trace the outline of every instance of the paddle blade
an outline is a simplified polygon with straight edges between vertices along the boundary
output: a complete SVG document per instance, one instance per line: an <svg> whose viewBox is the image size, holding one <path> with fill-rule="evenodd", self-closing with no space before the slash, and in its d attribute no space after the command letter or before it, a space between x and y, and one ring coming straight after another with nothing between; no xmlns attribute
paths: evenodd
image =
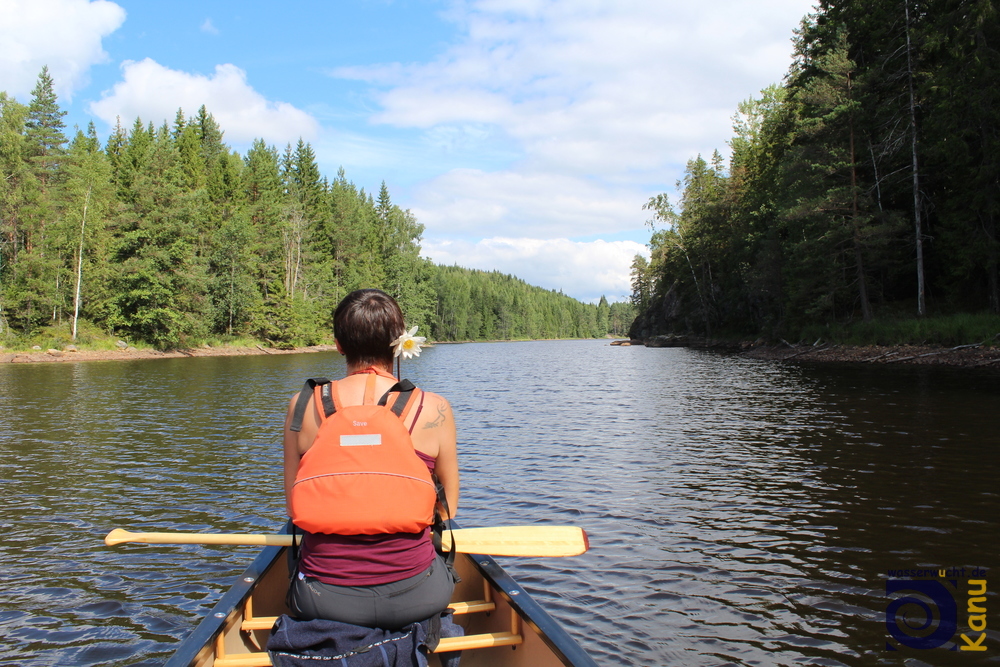
<svg viewBox="0 0 1000 667"><path fill-rule="evenodd" d="M460 553L486 554L496 556L542 557L557 557L581 555L589 549L589 543L585 530L576 526L507 526L502 527L464 528L451 531L445 531L442 540L444 549L449 550L451 546L451 533L454 533L456 551Z"/></svg>
<svg viewBox="0 0 1000 667"><path fill-rule="evenodd" d="M120 528L116 528L109 532L104 541L107 546L112 546L130 541L131 534L130 532Z"/></svg>

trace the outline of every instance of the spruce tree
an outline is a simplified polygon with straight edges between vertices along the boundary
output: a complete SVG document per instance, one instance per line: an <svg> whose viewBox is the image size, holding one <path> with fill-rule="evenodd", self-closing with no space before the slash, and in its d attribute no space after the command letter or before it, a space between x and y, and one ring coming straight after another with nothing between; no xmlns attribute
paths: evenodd
<svg viewBox="0 0 1000 667"><path fill-rule="evenodd" d="M44 187L57 175L59 165L65 154L66 137L63 132L65 125L62 118L68 113L59 107L51 76L46 65L40 73L35 87L32 91L32 99L29 105L25 125L25 130L29 148L29 158L34 166L34 171Z"/></svg>
<svg viewBox="0 0 1000 667"><path fill-rule="evenodd" d="M207 111L206 106L202 105L194 122L200 141L200 151L206 169L210 169L220 154L227 151L223 141L224 133L212 115Z"/></svg>
<svg viewBox="0 0 1000 667"><path fill-rule="evenodd" d="M168 131L150 133L137 121L127 152L134 160L136 167L126 206L118 218L118 235L114 249L114 261L120 267L114 277L114 297L108 307L108 324L116 331L162 348L174 348L207 333L209 308L206 302L207 277L204 257L199 255L199 232L195 223L199 192L186 190L177 152Z"/></svg>

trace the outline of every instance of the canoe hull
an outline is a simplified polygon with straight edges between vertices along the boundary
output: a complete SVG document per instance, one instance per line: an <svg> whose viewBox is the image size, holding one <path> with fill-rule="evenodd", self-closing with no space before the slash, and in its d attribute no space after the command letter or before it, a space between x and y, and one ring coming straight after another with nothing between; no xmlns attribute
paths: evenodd
<svg viewBox="0 0 1000 667"><path fill-rule="evenodd" d="M546 613L490 556L459 554L455 564L462 579L456 586L453 602L468 603L469 613L456 612L455 622L464 627L467 638L475 636L479 645L494 641L500 645L462 651L461 667L489 666L493 667L520 666L544 667L568 665L579 667L589 667L596 664L550 615ZM265 547L216 606L166 663L166 667L222 667L241 664L241 660L263 659L261 653L270 633L270 618L288 612L285 602L289 579L288 559L284 547ZM435 656L431 656L431 665L438 663Z"/></svg>

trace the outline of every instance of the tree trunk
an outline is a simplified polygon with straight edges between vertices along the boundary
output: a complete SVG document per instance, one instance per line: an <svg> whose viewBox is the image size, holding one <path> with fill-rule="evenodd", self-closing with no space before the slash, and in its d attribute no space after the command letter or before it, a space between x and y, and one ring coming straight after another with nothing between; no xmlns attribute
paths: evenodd
<svg viewBox="0 0 1000 667"><path fill-rule="evenodd" d="M853 119L853 111L851 111L849 119L849 142L851 166L852 215L853 241L859 296L861 302L863 321L867 323L871 321L872 317L867 288L859 226L859 216L857 178L857 168L855 152L855 135ZM852 90L852 80L848 74L848 94L850 99Z"/></svg>
<svg viewBox="0 0 1000 667"><path fill-rule="evenodd" d="M995 219L992 211L986 215L985 224L985 229L987 240L987 249L986 264L988 291L988 296L991 312L1000 313L1000 273L1000 258L998 258L998 248Z"/></svg>
<svg viewBox="0 0 1000 667"><path fill-rule="evenodd" d="M228 320L227 335L232 336L234 316L235 283L236 282L235 269L235 261L231 260L230 273L230 286L229 293L228 316Z"/></svg>
<svg viewBox="0 0 1000 667"><path fill-rule="evenodd" d="M78 321L82 280L82 258L84 249L85 231L85 227L90 198L92 190L92 185L88 187L82 214L81 233L78 251L77 272L76 286L74 300L74 310L71 341L76 342L78 330Z"/></svg>
<svg viewBox="0 0 1000 667"><path fill-rule="evenodd" d="M921 213L922 205L920 191L917 145L916 106L913 79L912 52L910 34L909 0L904 1L906 26L907 62L907 72L909 92L909 107L911 142L915 233L916 247L918 315L922 317L926 314L925 298L924 267L922 240L922 226Z"/></svg>

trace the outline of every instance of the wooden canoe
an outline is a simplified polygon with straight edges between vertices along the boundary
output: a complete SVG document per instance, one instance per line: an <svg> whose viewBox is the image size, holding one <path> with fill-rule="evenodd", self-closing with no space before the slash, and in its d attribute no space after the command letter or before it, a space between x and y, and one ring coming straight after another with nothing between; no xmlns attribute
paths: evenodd
<svg viewBox="0 0 1000 667"><path fill-rule="evenodd" d="M537 604L493 558L483 555L457 554L456 566L462 580L456 587L452 603L455 622L465 629L465 637L444 638L437 651L462 650L461 667L492 666L548 667L552 666L597 667L595 663L563 628ZM286 547L264 548L209 614L181 644L165 667L264 667L271 664L268 654L263 650L276 616L288 611L284 602L289 580ZM439 662L431 656L431 666Z"/></svg>

